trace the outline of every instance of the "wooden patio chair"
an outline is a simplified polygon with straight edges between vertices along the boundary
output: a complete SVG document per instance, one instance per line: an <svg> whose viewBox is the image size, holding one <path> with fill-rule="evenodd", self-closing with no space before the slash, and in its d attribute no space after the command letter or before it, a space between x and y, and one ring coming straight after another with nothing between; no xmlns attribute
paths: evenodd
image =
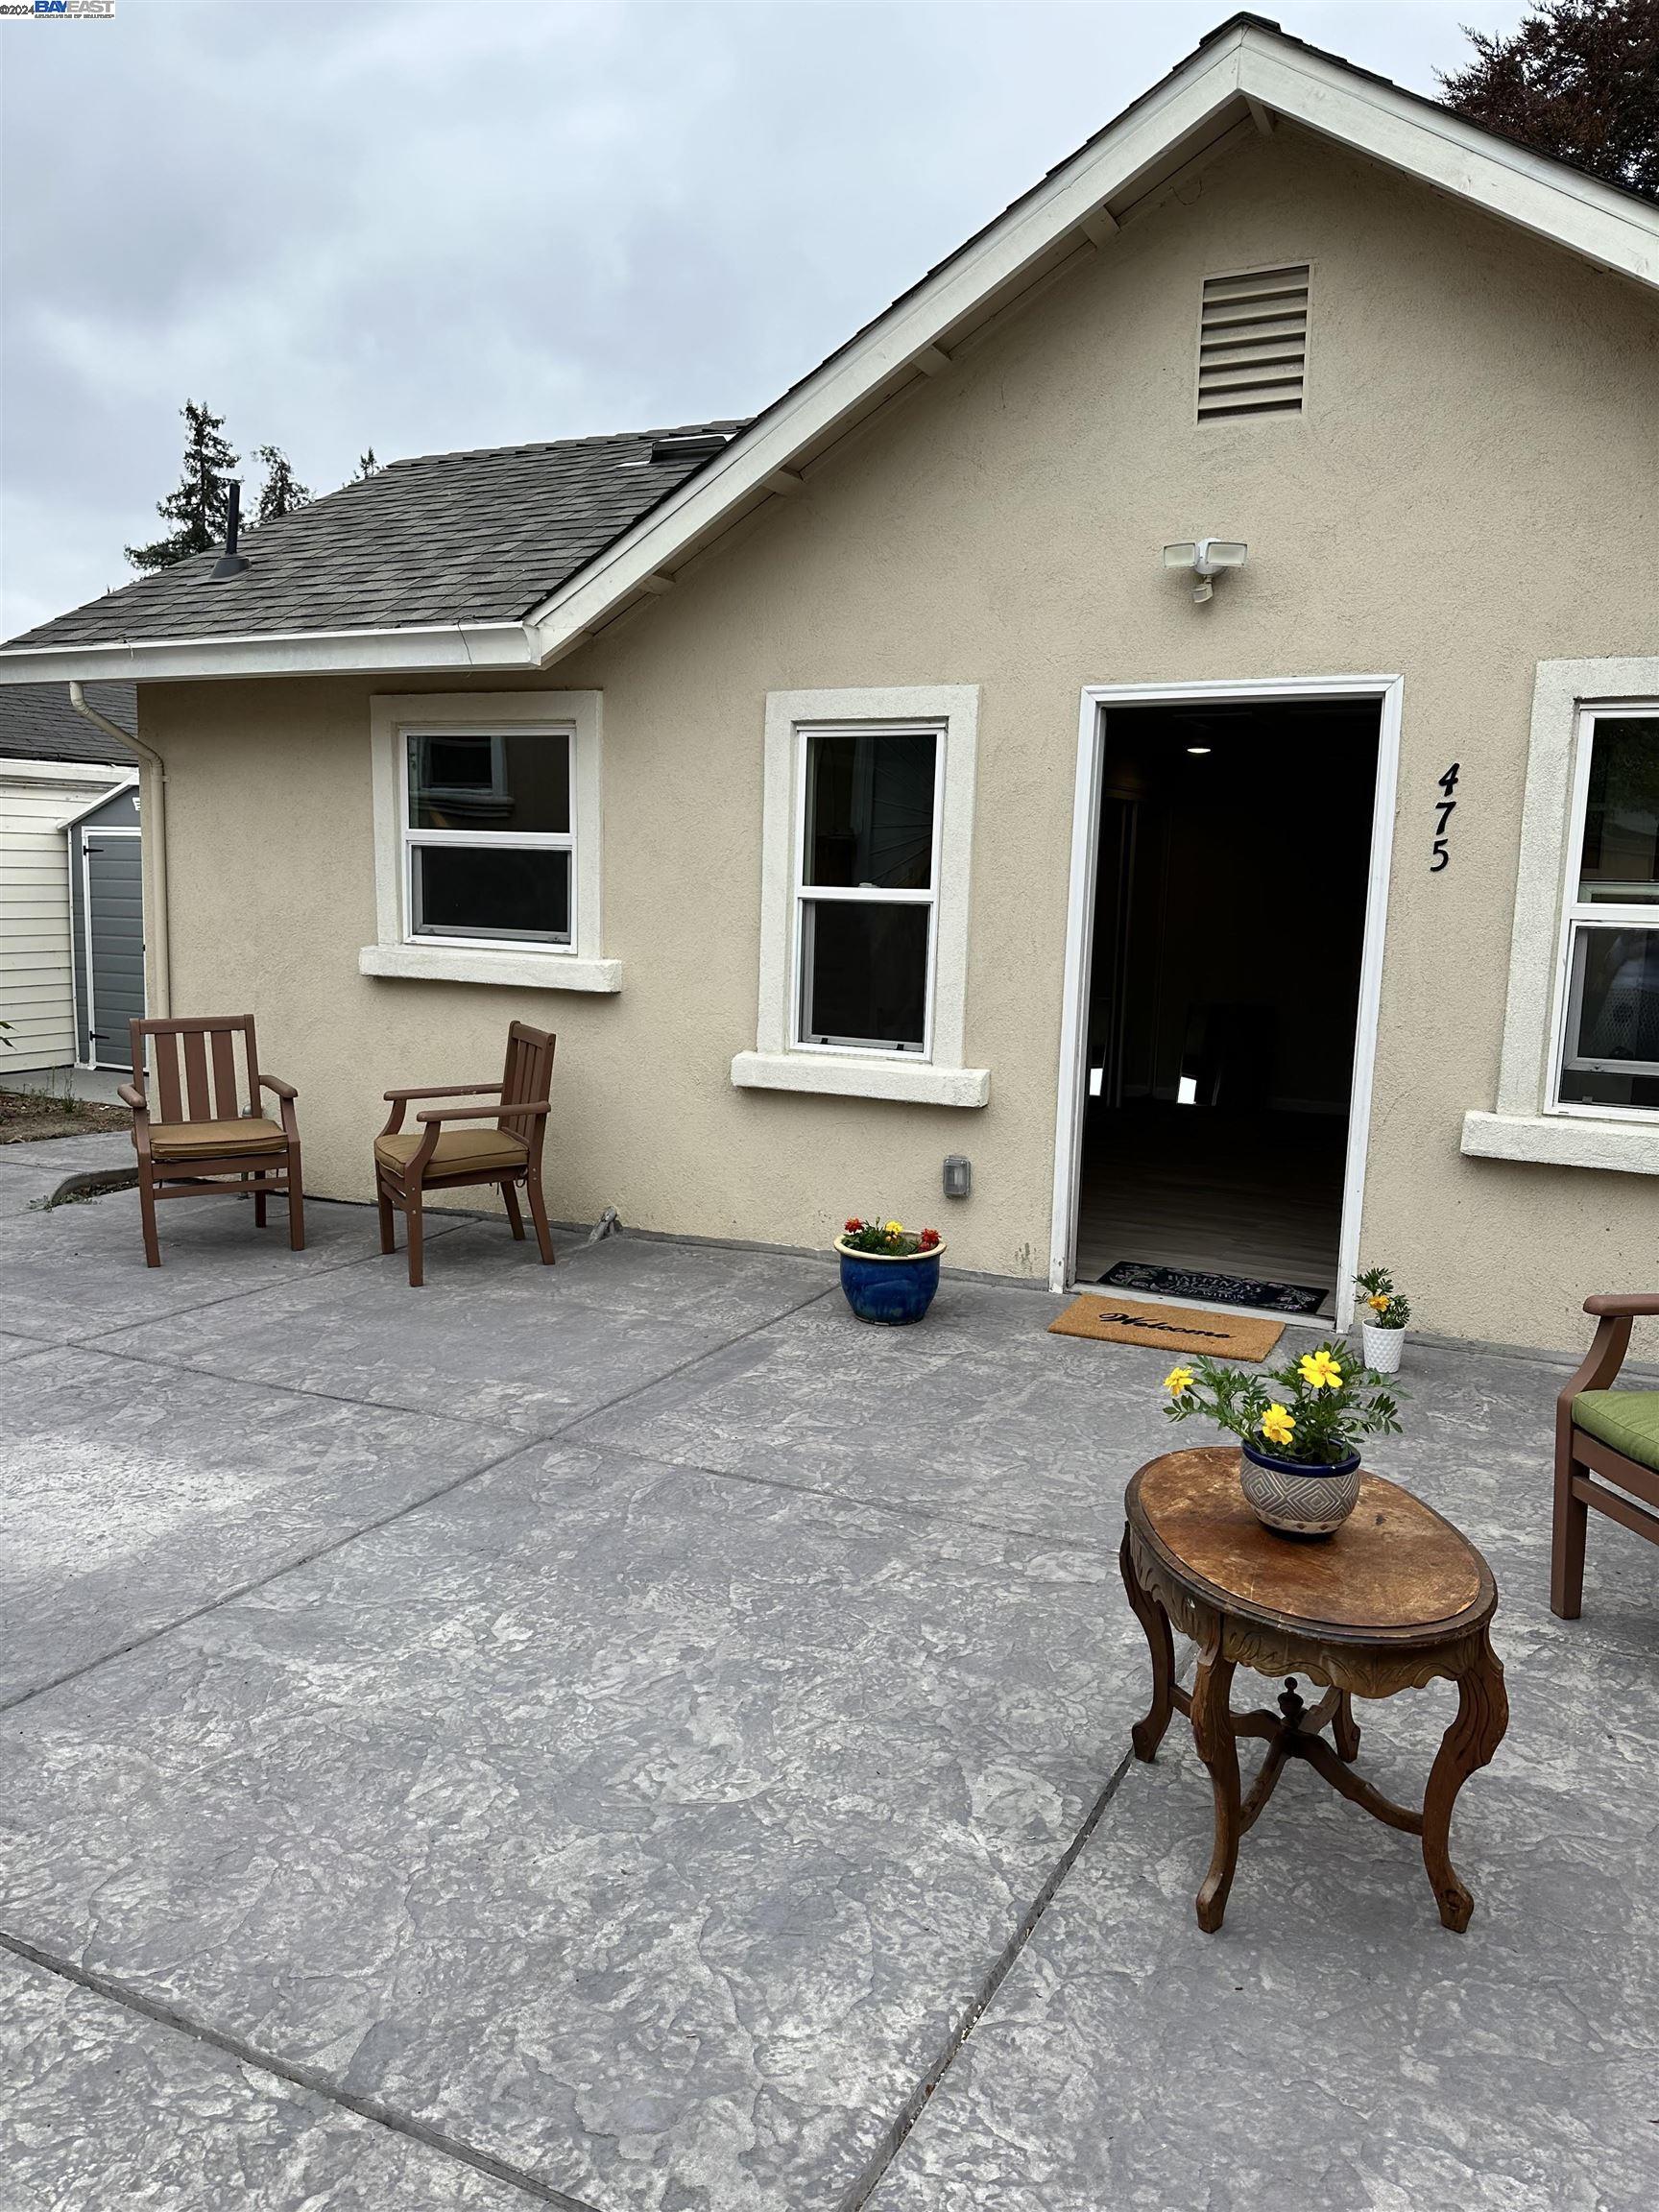
<svg viewBox="0 0 1659 2212"><path fill-rule="evenodd" d="M1597 1295L1586 1300L1584 1310L1599 1320L1588 1357L1558 1395L1551 1601L1551 1611L1564 1620L1580 1615L1589 1508L1594 1507L1647 1540L1659 1544L1659 1390L1613 1389L1628 1348L1634 1317L1659 1315L1659 1293Z"/></svg>
<svg viewBox="0 0 1659 2212"><path fill-rule="evenodd" d="M133 1081L118 1086L118 1095L132 1111L146 1264L160 1265L155 1204L160 1199L212 1192L252 1196L256 1227L266 1226L268 1198L287 1195L291 1249L304 1247L301 1146L294 1107L295 1087L259 1070L252 1016L132 1021L130 1025ZM260 1112L264 1092L276 1099L280 1121L266 1118ZM236 1039L241 1038L244 1083L239 1079Z"/></svg>
<svg viewBox="0 0 1659 2212"><path fill-rule="evenodd" d="M396 1251L394 1210L406 1215L410 1286L423 1283L423 1201L425 1192L472 1185L498 1184L515 1239L525 1238L516 1187L523 1183L542 1263L552 1265L555 1258L541 1186L541 1163L556 1037L514 1021L510 1030L501 1081L386 1092L392 1113L373 1145L382 1253ZM416 1100L471 1098L475 1103L422 1107L417 1110L418 1131L402 1131L405 1108ZM451 1128L450 1123L494 1122L489 1128Z"/></svg>

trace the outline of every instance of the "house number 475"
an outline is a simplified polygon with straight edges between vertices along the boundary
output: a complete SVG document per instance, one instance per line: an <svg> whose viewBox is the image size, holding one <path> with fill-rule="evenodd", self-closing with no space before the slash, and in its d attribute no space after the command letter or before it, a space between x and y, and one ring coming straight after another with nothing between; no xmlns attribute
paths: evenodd
<svg viewBox="0 0 1659 2212"><path fill-rule="evenodd" d="M1450 864L1451 854L1448 839L1449 823L1458 805L1454 795L1459 779L1459 763L1454 762L1438 780L1438 787L1442 796L1435 808L1437 818L1430 866L1431 874L1441 872Z"/></svg>

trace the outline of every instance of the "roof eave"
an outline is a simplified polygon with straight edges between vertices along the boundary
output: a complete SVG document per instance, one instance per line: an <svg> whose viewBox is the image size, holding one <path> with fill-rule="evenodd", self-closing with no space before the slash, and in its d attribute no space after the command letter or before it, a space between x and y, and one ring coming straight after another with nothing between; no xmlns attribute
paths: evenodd
<svg viewBox="0 0 1659 2212"><path fill-rule="evenodd" d="M1486 131L1435 103L1368 76L1297 42L1247 31L1239 52L1239 89L1266 108L1639 283L1659 289L1659 208L1569 165Z"/></svg>
<svg viewBox="0 0 1659 2212"><path fill-rule="evenodd" d="M538 660L525 626L519 620L341 631L114 641L0 649L0 685L121 679L144 682L333 673L410 673L535 667Z"/></svg>

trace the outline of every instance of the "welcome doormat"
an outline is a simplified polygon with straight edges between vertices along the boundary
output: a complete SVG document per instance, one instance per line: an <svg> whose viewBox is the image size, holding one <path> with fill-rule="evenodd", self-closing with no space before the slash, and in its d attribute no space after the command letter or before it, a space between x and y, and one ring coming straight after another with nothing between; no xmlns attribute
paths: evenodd
<svg viewBox="0 0 1659 2212"><path fill-rule="evenodd" d="M1118 1262L1097 1280L1105 1286L1217 1304L1260 1309L1298 1315L1317 1313L1328 1296L1328 1288L1286 1284L1222 1273L1184 1269L1142 1262Z"/></svg>
<svg viewBox="0 0 1659 2212"><path fill-rule="evenodd" d="M1250 1360L1263 1359L1274 1348L1283 1334L1283 1323L1182 1308L1151 1305L1086 1292L1049 1325L1050 1333L1121 1343Z"/></svg>

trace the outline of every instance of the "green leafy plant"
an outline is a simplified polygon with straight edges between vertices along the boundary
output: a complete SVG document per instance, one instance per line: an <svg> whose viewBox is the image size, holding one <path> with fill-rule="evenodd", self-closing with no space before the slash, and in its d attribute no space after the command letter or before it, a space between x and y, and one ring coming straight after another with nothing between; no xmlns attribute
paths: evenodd
<svg viewBox="0 0 1659 2212"><path fill-rule="evenodd" d="M1397 1289L1390 1271L1382 1267L1374 1267L1355 1277L1356 1288L1361 1293L1368 1310L1360 1317L1370 1326L1389 1330L1404 1330L1409 1322L1410 1307L1408 1299Z"/></svg>
<svg viewBox="0 0 1659 2212"><path fill-rule="evenodd" d="M866 1221L854 1215L846 1221L840 1241L850 1250L891 1258L911 1257L933 1250L941 1241L939 1232L929 1228L915 1233L906 1231L897 1219Z"/></svg>
<svg viewBox="0 0 1659 2212"><path fill-rule="evenodd" d="M1165 1379L1167 1417L1178 1423L1199 1415L1274 1457L1311 1466L1333 1466L1351 1456L1363 1435L1400 1432L1399 1405L1382 1377L1356 1361L1341 1341L1329 1341L1277 1369L1249 1372L1199 1356L1191 1366L1177 1364Z"/></svg>

